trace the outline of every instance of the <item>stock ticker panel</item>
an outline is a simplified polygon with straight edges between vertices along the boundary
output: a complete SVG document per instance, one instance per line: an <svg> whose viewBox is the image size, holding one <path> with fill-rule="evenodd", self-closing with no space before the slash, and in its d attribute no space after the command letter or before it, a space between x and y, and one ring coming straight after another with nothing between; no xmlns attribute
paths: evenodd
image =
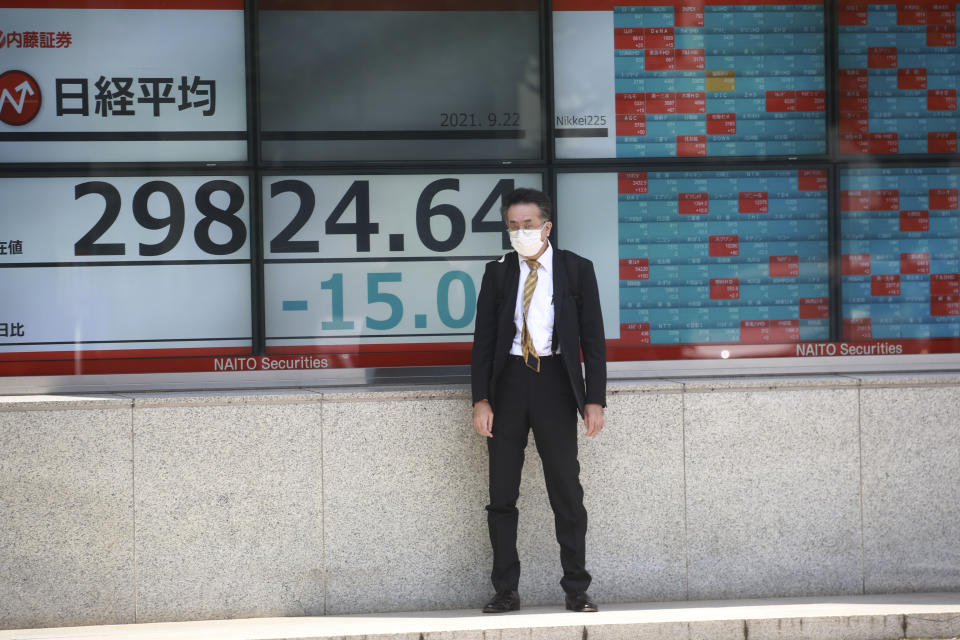
<svg viewBox="0 0 960 640"><path fill-rule="evenodd" d="M823 3L695 3L675 2L656 6L620 6L614 8L617 135L617 157L768 155L816 154L825 152L825 114Z"/></svg>
<svg viewBox="0 0 960 640"><path fill-rule="evenodd" d="M845 170L841 173L842 275L843 332L845 340L960 337L960 206L957 201L960 190L960 169L955 168L906 168Z"/></svg>
<svg viewBox="0 0 960 640"><path fill-rule="evenodd" d="M957 153L960 122L957 111L957 70L960 66L960 51L957 47L957 0L918 1L881 3L841 2L839 9L839 152L845 154L929 154Z"/></svg>
<svg viewBox="0 0 960 640"><path fill-rule="evenodd" d="M794 170L786 171L668 172L619 173L618 183L620 336L624 344L725 343L780 343L829 339L827 235L827 175L825 170Z"/></svg>
<svg viewBox="0 0 960 640"><path fill-rule="evenodd" d="M790 2L719 0L640 0L630 3L609 4L595 0L563 0L554 3L554 24L556 60L557 148L559 157L689 157L821 154L826 152L825 109L824 7L821 1L801 0ZM609 69L611 81L593 77L602 68Z"/></svg>

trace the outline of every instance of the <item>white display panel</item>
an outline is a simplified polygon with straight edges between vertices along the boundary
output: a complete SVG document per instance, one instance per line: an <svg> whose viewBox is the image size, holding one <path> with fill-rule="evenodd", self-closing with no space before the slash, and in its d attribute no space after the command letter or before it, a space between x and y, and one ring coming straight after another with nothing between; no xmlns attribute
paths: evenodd
<svg viewBox="0 0 960 640"><path fill-rule="evenodd" d="M430 343L471 342L475 305L485 263L506 253L500 208L502 196L519 187L541 188L540 174L437 174L433 175L321 175L270 176L263 179L266 321L267 347L302 348L336 346L333 351L357 352L371 345L420 348Z"/></svg>
<svg viewBox="0 0 960 640"><path fill-rule="evenodd" d="M612 11L553 11L553 22L555 105L557 116L554 125L556 129L606 129L605 134L573 137L558 137L555 141L557 158L613 158L617 156L616 121L616 82L614 66L614 19Z"/></svg>
<svg viewBox="0 0 960 640"><path fill-rule="evenodd" d="M612 340L620 338L620 319L617 311L620 305L619 286L619 264L620 256L618 220L614 213L618 207L618 173L564 173L557 176L557 203L558 213L562 218L558 231L562 246L579 253L593 262L599 289L601 306L604 311L604 331L606 339Z"/></svg>
<svg viewBox="0 0 960 640"><path fill-rule="evenodd" d="M156 176L144 177L84 177L0 178L0 238L0 354L18 354L29 361L33 352L69 352L80 358L86 351L121 350L136 358L139 350L252 348L248 178L244 176ZM143 361L144 370L151 370L149 362Z"/></svg>
<svg viewBox="0 0 960 640"><path fill-rule="evenodd" d="M203 0L193 3L122 3L104 2L58 2L55 10L42 2L15 2L0 10L0 163L73 162L139 162L242 161L247 160L247 132L243 0Z"/></svg>

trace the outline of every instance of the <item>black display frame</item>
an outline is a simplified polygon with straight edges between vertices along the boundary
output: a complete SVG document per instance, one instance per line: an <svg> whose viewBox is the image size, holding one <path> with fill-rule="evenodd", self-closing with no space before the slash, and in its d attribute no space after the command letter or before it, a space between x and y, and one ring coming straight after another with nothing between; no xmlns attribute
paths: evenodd
<svg viewBox="0 0 960 640"><path fill-rule="evenodd" d="M862 168L921 168L960 167L960 154L896 154L852 156L839 153L839 60L839 2L824 0L824 50L827 98L825 114L827 153L807 156L727 156L715 158L626 158L562 159L556 158L553 29L553 1L539 0L540 105L541 115L541 153L539 159L510 161L323 161L269 162L263 160L259 93L260 82L259 51L259 12L257 0L244 0L244 68L246 81L247 161L230 162L133 162L0 163L0 177L111 176L196 175L241 174L249 177L251 286L252 356L266 354L266 330L263 239L263 196L261 186L266 176L282 174L346 175L365 174L399 175L416 174L523 172L541 174L545 191L556 199L559 173L629 171L711 171L722 170L805 169L828 169L828 233L830 341L842 340L842 303L839 176L842 170ZM558 244L562 245L563 220L561 202L556 220Z"/></svg>

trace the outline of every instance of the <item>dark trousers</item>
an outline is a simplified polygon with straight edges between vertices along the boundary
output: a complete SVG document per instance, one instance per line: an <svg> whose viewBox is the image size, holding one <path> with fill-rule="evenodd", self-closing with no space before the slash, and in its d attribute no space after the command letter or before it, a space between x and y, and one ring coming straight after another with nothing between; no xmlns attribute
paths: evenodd
<svg viewBox="0 0 960 640"><path fill-rule="evenodd" d="M496 592L518 589L520 564L516 546L518 518L516 505L529 430L533 430L536 446L542 462L547 492L554 515L557 540L560 546L563 577L560 582L565 592L576 593L587 589L592 578L585 568L585 538L587 523L577 457L577 408L568 377L559 356L541 358L541 370L538 374L525 366L520 358L510 357L498 381L492 436L488 439L490 503L487 507L489 529L494 558L491 578Z"/></svg>

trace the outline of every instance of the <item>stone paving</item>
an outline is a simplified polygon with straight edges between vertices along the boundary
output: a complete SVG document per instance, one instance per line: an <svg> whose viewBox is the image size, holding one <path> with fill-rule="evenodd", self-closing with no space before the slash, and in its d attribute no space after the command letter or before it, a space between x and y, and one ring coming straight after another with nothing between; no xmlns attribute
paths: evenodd
<svg viewBox="0 0 960 640"><path fill-rule="evenodd" d="M557 607L532 607L501 615L484 615L472 610L291 618L271 618L137 624L0 631L0 640L278 640L342 639L357 640L912 640L960 640L960 593L883 595L629 604L603 604L599 613L569 613Z"/></svg>

